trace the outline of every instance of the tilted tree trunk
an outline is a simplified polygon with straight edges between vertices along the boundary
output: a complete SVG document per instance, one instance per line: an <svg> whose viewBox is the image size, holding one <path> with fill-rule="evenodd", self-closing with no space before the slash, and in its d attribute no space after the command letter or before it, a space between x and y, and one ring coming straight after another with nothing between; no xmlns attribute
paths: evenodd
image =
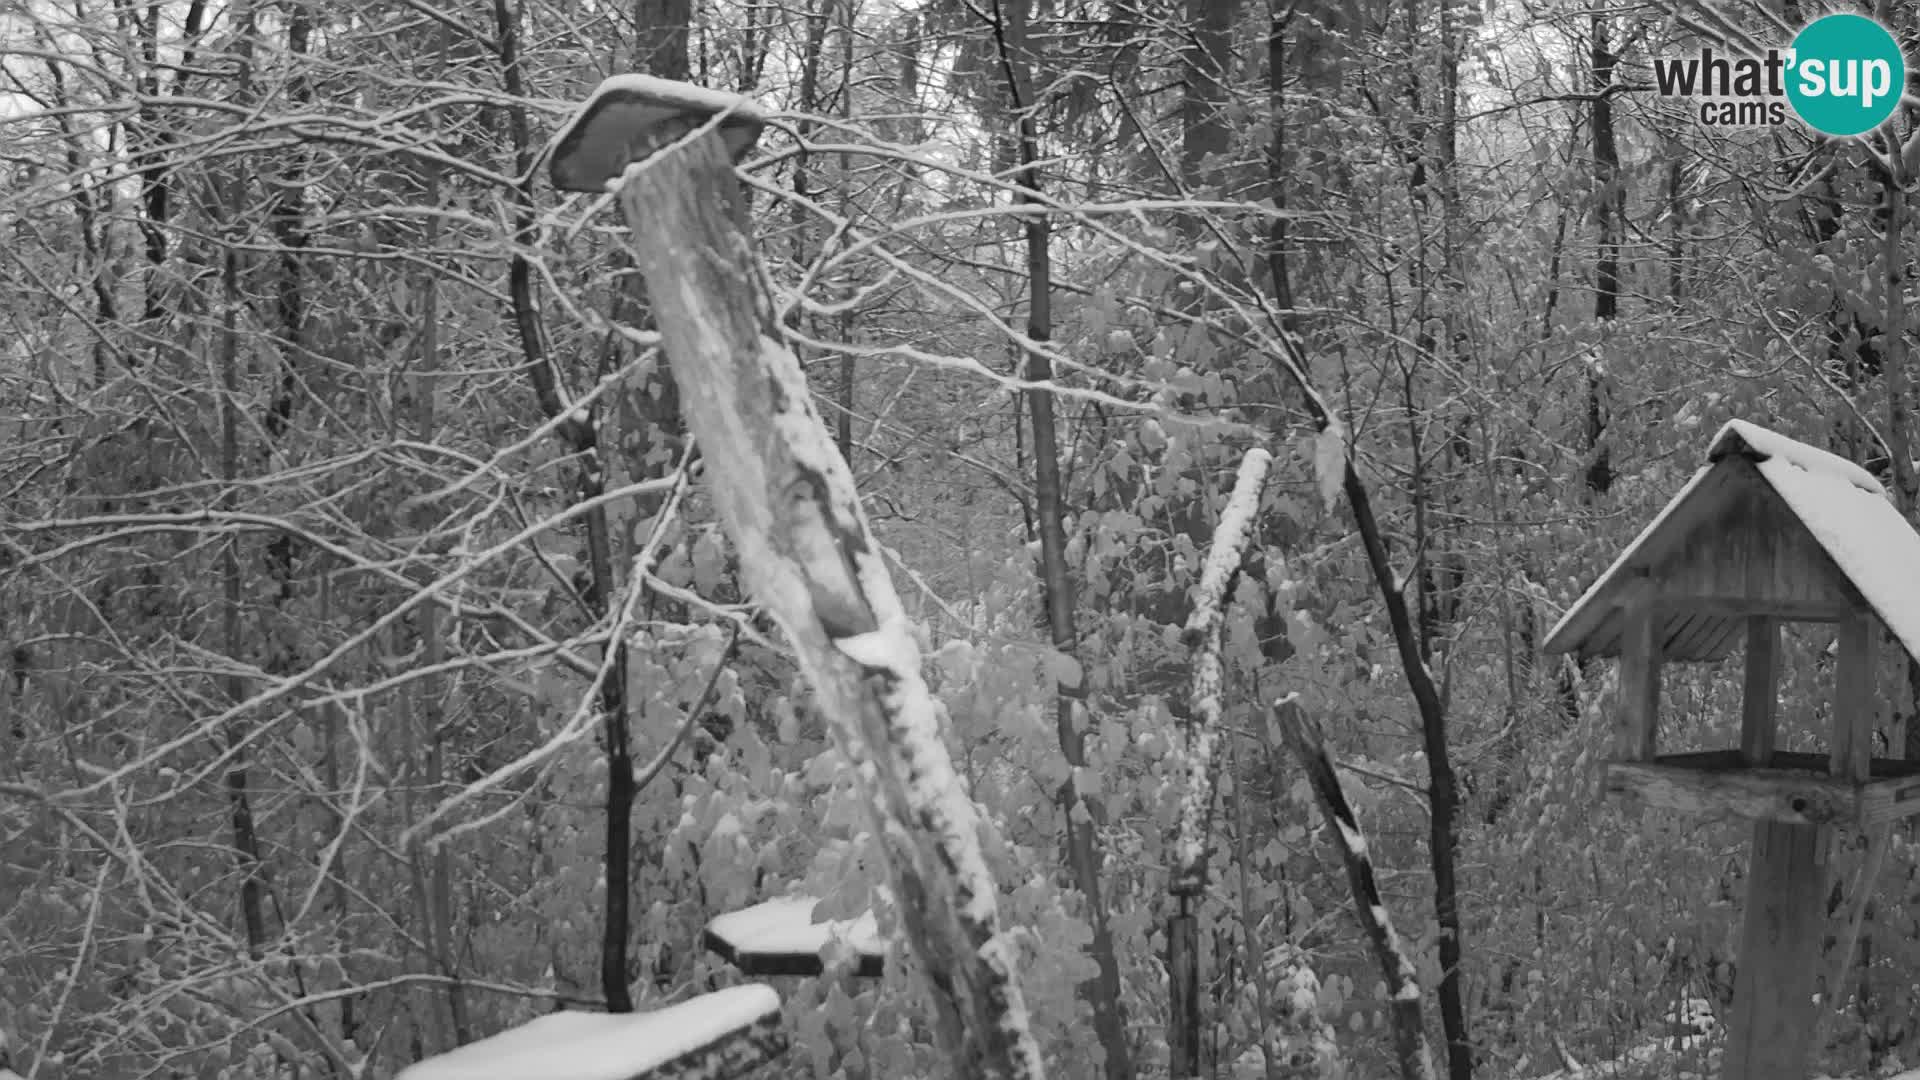
<svg viewBox="0 0 1920 1080"><path fill-rule="evenodd" d="M1402 947L1381 894L1364 834L1346 797L1317 720L1291 699L1274 704L1270 713L1285 742L1306 775L1330 828L1330 835L1346 869L1358 919L1369 940L1387 986L1396 1055L1403 1080L1434 1080L1435 1072L1426 1041L1415 966Z"/></svg>
<svg viewBox="0 0 1920 1080"><path fill-rule="evenodd" d="M884 856L894 907L922 972L937 1039L956 1077L1031 1080L1044 1074L1013 965L1013 946L1000 932L997 891L980 846L978 813L953 769L932 697L920 674L919 650L855 491L852 475L815 408L801 369L775 323L770 289L744 232L745 200L720 137L705 133L628 173L619 197L678 382L688 428L701 447L710 495L736 552L746 588L784 631L862 788L874 836Z"/></svg>

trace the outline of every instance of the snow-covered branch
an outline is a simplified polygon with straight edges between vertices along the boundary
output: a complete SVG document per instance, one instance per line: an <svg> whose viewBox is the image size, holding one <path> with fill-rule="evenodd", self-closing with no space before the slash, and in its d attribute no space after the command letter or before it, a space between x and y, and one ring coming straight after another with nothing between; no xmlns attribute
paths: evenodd
<svg viewBox="0 0 1920 1080"><path fill-rule="evenodd" d="M1193 895L1204 886L1207 837L1213 799L1215 768L1214 748L1223 712L1223 611L1253 535L1261 495L1273 460L1265 450L1256 447L1245 454L1232 493L1221 514L1194 599L1194 606L1182 637L1193 652L1192 702L1183 757L1181 805L1170 891L1177 895Z"/></svg>

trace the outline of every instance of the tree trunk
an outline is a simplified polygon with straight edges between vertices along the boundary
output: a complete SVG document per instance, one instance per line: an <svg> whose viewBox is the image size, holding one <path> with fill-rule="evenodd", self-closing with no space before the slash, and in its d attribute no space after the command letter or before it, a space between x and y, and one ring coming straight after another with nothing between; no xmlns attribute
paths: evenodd
<svg viewBox="0 0 1920 1080"><path fill-rule="evenodd" d="M601 987L610 1013L634 1012L628 954L631 935L632 813L637 793L631 746L632 717L627 699L628 652L623 636L610 641L605 675L599 679L597 692L608 781L603 820L605 903L600 954ZM532 266L520 251L532 243L535 227L534 207L525 189L515 190L515 252L509 260L509 292L525 364L539 404L550 420L560 419L556 432L580 465L575 492L576 502L591 502L604 496L607 470L600 445L598 408L575 407L549 351L541 314L532 289ZM608 616L619 587L614 568L612 530L605 503L598 503L585 512L588 574L582 598L591 617ZM525 78L520 57L517 14L509 11L506 0L494 0L494 14L504 81L508 94L517 101L525 97ZM532 164L532 145L524 109L516 104L506 111L517 172L524 173Z"/></svg>
<svg viewBox="0 0 1920 1080"><path fill-rule="evenodd" d="M1329 834L1345 865L1357 916L1369 940L1387 986L1395 1049L1403 1080L1434 1080L1434 1068L1426 1042L1415 966L1402 947L1379 889L1365 837L1344 793L1334 764L1326 749L1319 722L1289 698L1273 706L1270 715L1306 776L1330 828Z"/></svg>
<svg viewBox="0 0 1920 1080"><path fill-rule="evenodd" d="M1026 1080L1043 1075L1007 941L1000 933L996 888L980 847L976 809L960 788L931 696L920 674L920 657L876 541L868 529L849 470L816 411L799 365L774 323L771 292L744 233L745 203L723 142L710 132L630 173L619 197L680 385L689 429L700 442L713 504L736 549L747 590L785 632L862 787L873 835L880 846L899 917L923 974L939 1046L957 1077Z"/></svg>
<svg viewBox="0 0 1920 1080"><path fill-rule="evenodd" d="M1096 1032L1103 1048L1107 1080L1131 1080L1133 1068L1126 1028L1117 955L1102 892L1103 853L1099 831L1107 816L1100 798L1080 791L1075 777L1087 765L1084 680L1060 684L1056 702L1056 730L1062 753L1071 771L1056 796L1065 829L1066 856L1075 887L1083 897L1092 934L1091 951L1099 973L1080 989L1093 1007ZM1031 426L1043 590L1051 643L1056 651L1071 658L1077 653L1074 586L1066 559L1065 511L1052 392L1035 388L1025 392ZM1019 163L1017 201L1039 211L1039 127L1031 85L1026 0L1006 4L1007 17L995 27L1017 129ZM1029 286L1027 336L1036 343L1051 339L1051 224L1044 211L1024 216ZM1043 383L1054 378L1048 354L1037 349L1025 353L1022 378Z"/></svg>

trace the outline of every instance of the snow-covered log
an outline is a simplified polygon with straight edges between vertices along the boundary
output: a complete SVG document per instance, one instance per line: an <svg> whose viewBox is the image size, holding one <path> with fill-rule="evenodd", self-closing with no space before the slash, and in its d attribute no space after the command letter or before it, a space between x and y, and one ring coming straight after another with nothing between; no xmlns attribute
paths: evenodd
<svg viewBox="0 0 1920 1080"><path fill-rule="evenodd" d="M1043 1072L1012 962L1014 950L998 926L997 891L981 850L976 808L961 787L943 742L938 714L920 671L920 654L855 492L853 478L815 409L798 361L782 339L761 267L741 226L746 209L727 144L711 129L627 169L618 194L691 431L703 452L706 482L751 594L783 628L843 751L856 767L885 857L894 903L931 995L933 1027L957 1076L1032 1079ZM641 148L650 141L615 131L607 135Z"/></svg>
<svg viewBox="0 0 1920 1080"><path fill-rule="evenodd" d="M781 1022L778 996L769 986L749 985L718 991L654 1012L624 1014L557 1012L410 1066L396 1080L735 1080L779 1056L789 1047Z"/></svg>
<svg viewBox="0 0 1920 1080"><path fill-rule="evenodd" d="M1435 1074L1422 1022L1421 993L1414 964L1402 947L1379 889L1367 844L1326 747L1320 723L1289 697L1273 704L1272 716L1293 756L1297 759L1330 826L1334 842L1345 865L1359 920L1375 953L1388 987L1396 1053L1404 1080L1434 1080Z"/></svg>

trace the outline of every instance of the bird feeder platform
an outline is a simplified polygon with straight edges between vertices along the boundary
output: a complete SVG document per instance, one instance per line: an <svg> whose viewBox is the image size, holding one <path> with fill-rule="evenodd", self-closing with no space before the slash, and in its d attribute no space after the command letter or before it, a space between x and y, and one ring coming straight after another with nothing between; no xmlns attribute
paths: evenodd
<svg viewBox="0 0 1920 1080"><path fill-rule="evenodd" d="M1806 825L1832 826L1862 831L1920 814L1920 763L1884 758L1871 759L1869 779L1860 781L1832 775L1826 755L1774 751L1766 767L1750 765L1739 750L1717 750L1656 756L1650 762L1617 761L1607 764L1604 788L1608 794L1634 797L1648 806L1700 817L1723 816Z"/></svg>

